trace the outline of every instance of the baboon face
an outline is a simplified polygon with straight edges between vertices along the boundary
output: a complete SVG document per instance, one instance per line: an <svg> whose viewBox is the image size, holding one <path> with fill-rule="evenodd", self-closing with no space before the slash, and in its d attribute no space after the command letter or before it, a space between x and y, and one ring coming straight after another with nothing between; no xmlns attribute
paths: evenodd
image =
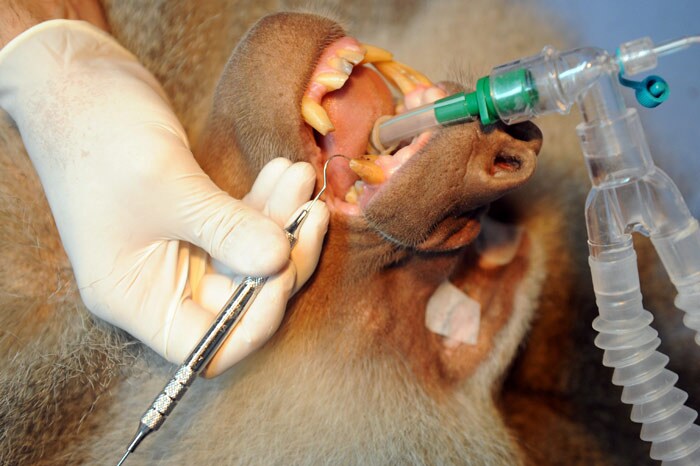
<svg viewBox="0 0 700 466"><path fill-rule="evenodd" d="M328 170L329 187L325 199L334 215L333 222L347 224L352 233L375 237L389 245L420 251L444 251L458 249L472 242L480 232L480 218L491 202L524 183L533 174L542 134L530 122L508 128L501 124L484 127L478 121L425 134L385 155L367 157L370 133L376 120L383 115L394 115L398 109L410 108L460 90L460 86L450 83L433 86L420 74L390 61L375 63L376 67L363 64L362 46L333 21L318 16L302 14L277 14L263 19L245 36L234 52L220 81L210 128L200 160L218 183L226 187L238 180L240 167L222 162L222 158L241 157L248 172L253 174L267 161L277 156L310 162L316 167L320 186L323 164L336 153L355 160L353 171L345 159L334 160ZM395 98L386 81L395 85L399 96Z"/></svg>

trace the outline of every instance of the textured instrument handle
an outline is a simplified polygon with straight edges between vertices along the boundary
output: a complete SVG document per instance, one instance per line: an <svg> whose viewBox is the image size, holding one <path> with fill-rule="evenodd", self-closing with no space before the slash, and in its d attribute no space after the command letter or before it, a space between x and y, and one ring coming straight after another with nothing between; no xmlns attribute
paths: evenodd
<svg viewBox="0 0 700 466"><path fill-rule="evenodd" d="M236 289L218 315L214 323L198 343L182 365L153 402L141 419L141 423L153 430L157 430L177 404L196 377L206 366L230 332L239 322L266 281L266 278L245 277Z"/></svg>

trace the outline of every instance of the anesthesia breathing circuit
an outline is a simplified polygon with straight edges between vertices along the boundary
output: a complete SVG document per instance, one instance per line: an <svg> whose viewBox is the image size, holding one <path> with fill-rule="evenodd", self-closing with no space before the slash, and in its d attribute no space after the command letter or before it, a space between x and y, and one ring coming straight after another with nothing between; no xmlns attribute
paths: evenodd
<svg viewBox="0 0 700 466"><path fill-rule="evenodd" d="M675 386L679 376L666 368L669 358L657 350L661 342L656 331L651 327L652 314L643 308L636 254L630 233L639 232L649 237L677 291L675 305L685 312L683 323L696 333L695 340L700 346L700 230L674 182L654 165L636 109L625 107L621 86L633 87L639 104L655 108L669 95L668 84L659 76L651 76L639 82L623 78L656 67L657 58L700 43L700 36L690 36L655 46L649 38L624 43L614 56L601 49L586 47L563 52L547 47L540 54L494 68L490 75L478 80L475 92L455 94L376 124L373 139L389 147L431 128L479 119L484 126L498 121L513 124L554 112L567 113L576 102L584 118L577 130L592 186L587 199L585 210L590 255L589 260L599 314L592 324L598 335L594 343L604 351L603 365L614 368L613 384L623 387L622 402L633 405L630 419L642 424L641 439L652 442L650 456L666 466L700 466L700 427L696 422L697 412L685 405L688 394Z"/></svg>

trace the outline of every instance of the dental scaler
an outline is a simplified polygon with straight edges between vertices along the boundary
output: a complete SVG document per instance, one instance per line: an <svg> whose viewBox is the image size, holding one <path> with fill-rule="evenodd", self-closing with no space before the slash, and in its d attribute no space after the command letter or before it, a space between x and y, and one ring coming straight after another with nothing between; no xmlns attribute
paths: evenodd
<svg viewBox="0 0 700 466"><path fill-rule="evenodd" d="M633 247L631 233L636 231L650 237L677 292L676 306L685 311L684 324L696 333L695 340L700 346L700 230L675 184L653 162L637 112L624 104L620 85L634 88L637 99L643 106L654 107L665 100L669 92L666 81L653 75L638 83L622 77L655 68L658 56L678 51L700 41L700 35L670 41L655 47L649 38L624 43L613 56L598 48L581 48L565 52L546 47L541 54L497 67L487 76L478 80L475 92L453 95L379 123L373 137L388 147L432 127L479 119L484 126L499 121L512 124L553 112L566 113L577 102L584 118L577 130L592 186L585 208L592 279L599 312L592 326L599 332L594 344L604 350L603 364L614 369L613 384L623 387L622 402L633 405L630 419L642 424L641 438L652 443L649 456L667 466L700 466L700 426L696 423L697 412L684 405L689 395L675 386L679 376L665 368L670 358L656 350L660 344L657 332L650 326L652 314L643 308L636 254Z"/></svg>
<svg viewBox="0 0 700 466"><path fill-rule="evenodd" d="M146 436L160 428L190 386L207 365L223 342L241 320L266 281L266 277L245 277L237 287L219 313L211 326L148 409L141 418L137 432L128 446L117 466L121 466L129 455L134 452L141 442ZM291 222L284 230L292 248L296 245L299 230L308 216L313 206L324 192L327 186L327 171L330 161L337 157L345 157L341 155L334 155L327 160L323 168L323 185L318 193L314 198Z"/></svg>

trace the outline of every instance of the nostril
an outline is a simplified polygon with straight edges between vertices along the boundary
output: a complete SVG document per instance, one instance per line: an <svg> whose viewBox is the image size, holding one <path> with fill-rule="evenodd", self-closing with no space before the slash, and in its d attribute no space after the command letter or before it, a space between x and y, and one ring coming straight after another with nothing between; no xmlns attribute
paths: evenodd
<svg viewBox="0 0 700 466"><path fill-rule="evenodd" d="M494 172L498 171L505 172L514 172L519 171L522 165L522 162L520 158L514 155L505 153L499 153L494 160L493 166Z"/></svg>

